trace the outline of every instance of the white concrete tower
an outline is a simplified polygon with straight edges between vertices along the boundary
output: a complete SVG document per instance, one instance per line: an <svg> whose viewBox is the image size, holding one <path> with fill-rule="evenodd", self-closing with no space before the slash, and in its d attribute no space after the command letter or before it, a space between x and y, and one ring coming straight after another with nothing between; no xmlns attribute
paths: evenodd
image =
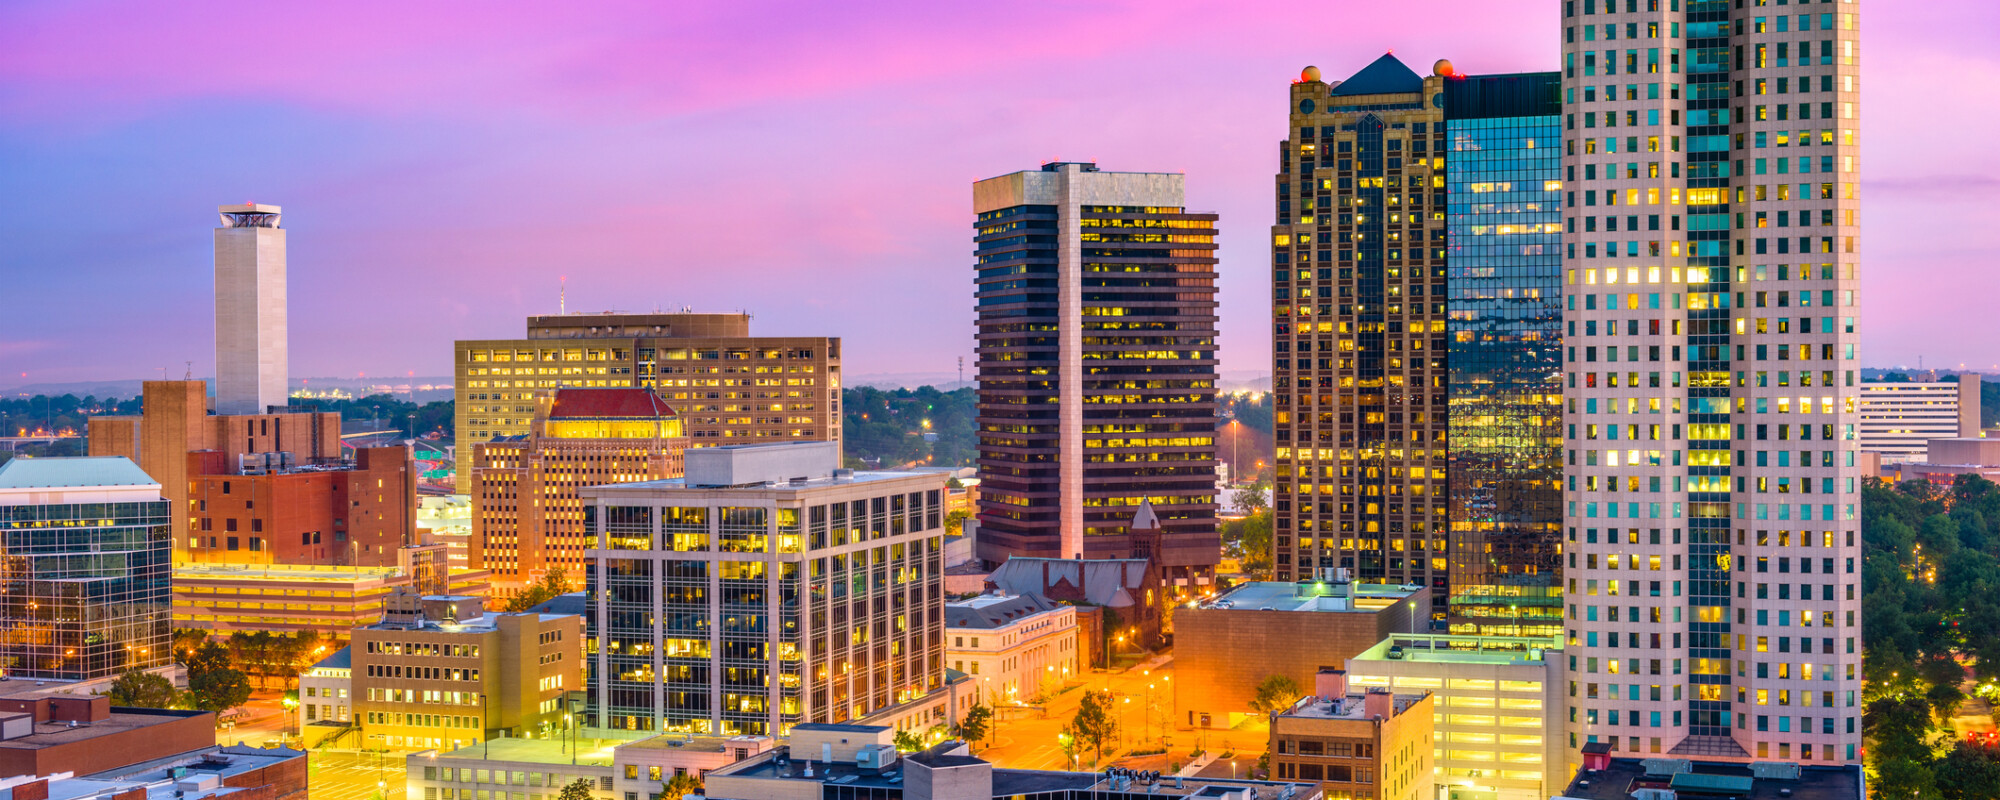
<svg viewBox="0 0 2000 800"><path fill-rule="evenodd" d="M220 206L220 225L214 232L216 360L215 412L222 414L263 413L267 407L287 405L288 365L288 341L285 232L280 226L280 206L249 203Z"/></svg>
<svg viewBox="0 0 2000 800"><path fill-rule="evenodd" d="M1614 755L1844 765L1860 762L1860 472L1856 461L1859 327L1859 0L1566 0L1562 4L1564 150L1565 624L1570 681L1567 733L1572 753L1596 745Z"/></svg>

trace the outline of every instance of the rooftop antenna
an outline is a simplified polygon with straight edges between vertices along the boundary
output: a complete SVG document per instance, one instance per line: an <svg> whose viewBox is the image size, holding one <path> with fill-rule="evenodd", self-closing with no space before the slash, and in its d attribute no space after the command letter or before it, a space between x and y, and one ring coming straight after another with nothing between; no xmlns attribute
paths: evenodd
<svg viewBox="0 0 2000 800"><path fill-rule="evenodd" d="M186 371L184 375L184 380L192 381L192 363L190 359L189 361L184 362L186 365Z"/></svg>
<svg viewBox="0 0 2000 800"><path fill-rule="evenodd" d="M559 314L566 314L566 276L559 276Z"/></svg>

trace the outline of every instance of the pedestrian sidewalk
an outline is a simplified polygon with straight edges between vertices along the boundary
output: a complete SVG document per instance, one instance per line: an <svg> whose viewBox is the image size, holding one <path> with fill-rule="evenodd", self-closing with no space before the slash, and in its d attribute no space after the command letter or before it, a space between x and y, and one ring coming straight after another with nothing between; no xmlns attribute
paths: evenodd
<svg viewBox="0 0 2000 800"><path fill-rule="evenodd" d="M1206 752L1182 768L1176 775L1182 777L1193 777L1197 775L1205 768L1216 760L1217 755L1211 752Z"/></svg>

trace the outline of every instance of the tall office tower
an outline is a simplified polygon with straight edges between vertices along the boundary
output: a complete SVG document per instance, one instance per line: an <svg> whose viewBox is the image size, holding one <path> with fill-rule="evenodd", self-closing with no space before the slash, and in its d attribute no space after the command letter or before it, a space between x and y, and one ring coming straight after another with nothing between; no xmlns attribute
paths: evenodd
<svg viewBox="0 0 2000 800"><path fill-rule="evenodd" d="M286 232L280 227L281 215L279 206L250 203L218 207L221 225L214 231L216 358L215 411L220 414L263 414L272 406L288 406L288 341L286 271Z"/></svg>
<svg viewBox="0 0 2000 800"><path fill-rule="evenodd" d="M1560 261L1559 74L1547 73L1465 76L1442 60L1423 78L1386 54L1346 81L1324 83L1312 67L1291 87L1292 136L1282 145L1274 239L1274 366L1277 419L1276 567L1281 578L1297 579L1345 568L1356 580L1426 585L1432 589L1432 616L1461 632L1554 635L1559 629Z"/></svg>
<svg viewBox="0 0 2000 800"><path fill-rule="evenodd" d="M1192 587L1209 579L1219 559L1215 488L1216 214L1186 212L1182 174L1099 172L1095 164L1060 162L975 183L980 453L979 559L994 564L1014 555L1067 558L1151 557L1176 586ZM1164 530L1155 553L1129 535L1133 511L1149 499Z"/></svg>
<svg viewBox="0 0 2000 800"><path fill-rule="evenodd" d="M1561 564L1561 274L1560 73L1540 73L1458 76L1444 82L1447 256L1447 392L1450 622L1454 632L1557 637L1562 629Z"/></svg>
<svg viewBox="0 0 2000 800"><path fill-rule="evenodd" d="M1860 738L1859 474L1856 466L1858 370L1858 2L1566 0L1562 5L1565 202L1565 611L1573 693L1568 747L1704 759L1857 763Z"/></svg>
<svg viewBox="0 0 2000 800"><path fill-rule="evenodd" d="M540 582L552 570L562 570L571 583L581 583L586 551L596 542L585 525L585 505L577 493L580 487L680 477L687 441L682 420L654 390L641 388L569 388L562 388L536 398L536 413L529 432L472 445L473 511L468 560L474 568L492 571L495 594L512 594Z"/></svg>
<svg viewBox="0 0 2000 800"><path fill-rule="evenodd" d="M752 337L747 313L651 313L578 313L528 317L525 339L465 340L455 342L455 420L460 442L474 443L527 433L536 410L536 397L562 387L652 387L678 411L691 447L789 441L841 441L839 337ZM458 489L465 494L473 491L469 459L460 461Z"/></svg>
<svg viewBox="0 0 2000 800"><path fill-rule="evenodd" d="M1297 580L1345 568L1358 581L1424 585L1432 589L1431 617L1443 620L1447 604L1446 255L1443 76L1420 77L1391 55L1384 55L1345 81L1321 82L1318 68L1308 67L1291 89L1291 137L1280 144L1276 224L1273 228L1274 402L1275 417L1274 566L1279 580Z"/></svg>

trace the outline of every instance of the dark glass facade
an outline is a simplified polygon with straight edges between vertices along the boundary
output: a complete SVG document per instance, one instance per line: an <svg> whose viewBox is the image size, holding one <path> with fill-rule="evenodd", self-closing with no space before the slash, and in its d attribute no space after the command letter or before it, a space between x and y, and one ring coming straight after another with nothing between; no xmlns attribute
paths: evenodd
<svg viewBox="0 0 2000 800"><path fill-rule="evenodd" d="M1221 549L1216 527L1216 216L1183 209L1179 175L1099 172L1094 165L1052 164L1039 171L994 179L981 185L1023 185L1001 206L978 210L975 244L980 453L979 558L992 564L1014 557L1152 558L1170 577L1190 587L1212 573ZM1159 538L1131 536L1131 523L1141 501L1149 501L1162 526ZM1031 201L1078 197L1072 204Z"/></svg>
<svg viewBox="0 0 2000 800"><path fill-rule="evenodd" d="M1281 581L1344 574L1358 581L1423 585L1432 589L1432 621L1461 631L1551 635L1559 629L1559 503L1561 264L1559 77L1556 73L1464 77L1444 71L1421 77L1386 55L1344 82L1327 85L1311 75L1292 86L1292 137L1282 144L1273 244L1274 406L1277 470L1274 481L1274 568Z"/></svg>
<svg viewBox="0 0 2000 800"><path fill-rule="evenodd" d="M0 639L0 665L7 677L19 679L88 680L166 664L170 656L172 542L167 501L0 506Z"/></svg>
<svg viewBox="0 0 2000 800"><path fill-rule="evenodd" d="M1521 75L1478 76L1446 83L1449 380L1448 386L1451 624L1453 631L1555 636L1561 631L1560 560L1561 488L1561 139L1557 72Z"/></svg>

